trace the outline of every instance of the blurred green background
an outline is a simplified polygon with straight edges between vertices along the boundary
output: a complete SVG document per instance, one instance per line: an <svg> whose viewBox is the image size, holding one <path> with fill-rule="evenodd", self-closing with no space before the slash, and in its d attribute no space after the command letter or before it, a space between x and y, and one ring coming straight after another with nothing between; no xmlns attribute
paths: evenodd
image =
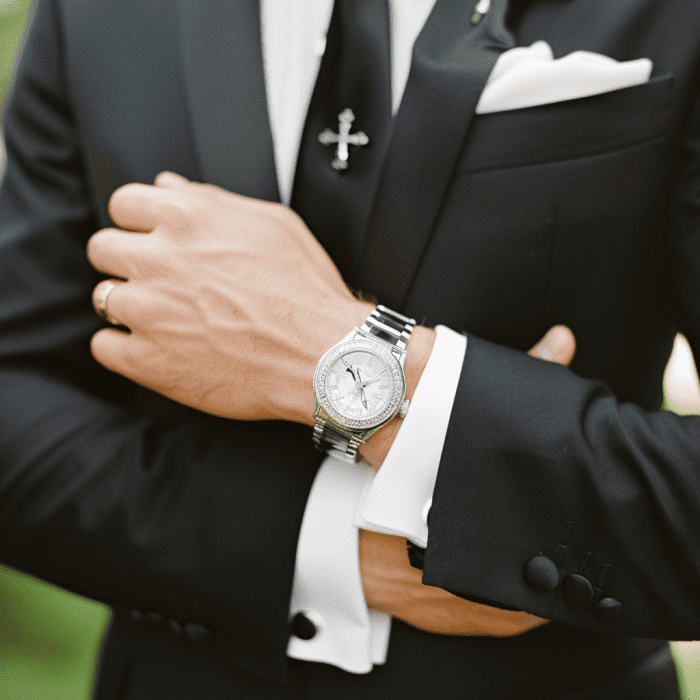
<svg viewBox="0 0 700 700"><path fill-rule="evenodd" d="M109 618L109 611L105 606L71 594L22 574L0 567L0 700L88 700L93 681L100 642ZM31 0L0 0L0 105L6 94L16 53L21 44L23 30L31 5ZM700 413L700 397L697 390L697 376L686 346L680 338L667 375L667 392L666 407L681 413ZM700 700L700 643L674 644L674 652L680 674L684 700Z"/></svg>

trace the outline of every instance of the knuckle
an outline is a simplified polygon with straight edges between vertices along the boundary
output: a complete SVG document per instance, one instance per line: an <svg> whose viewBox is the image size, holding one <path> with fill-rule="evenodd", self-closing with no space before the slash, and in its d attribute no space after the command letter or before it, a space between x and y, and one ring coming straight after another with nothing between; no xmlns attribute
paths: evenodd
<svg viewBox="0 0 700 700"><path fill-rule="evenodd" d="M116 286L110 294L108 308L110 315L117 319L122 325L132 321L136 316L138 310L135 301L135 294L129 294L125 284L121 284Z"/></svg>
<svg viewBox="0 0 700 700"><path fill-rule="evenodd" d="M110 214L112 218L125 206L130 202L133 197L138 195L142 191L143 186L136 183L128 183L117 188L110 197L108 206Z"/></svg>
<svg viewBox="0 0 700 700"><path fill-rule="evenodd" d="M162 208L164 221L168 227L177 231L187 231L197 227L201 224L204 214L204 209L199 198L178 193L178 196L170 196L165 198Z"/></svg>
<svg viewBox="0 0 700 700"><path fill-rule="evenodd" d="M227 192L218 186L214 185L210 183L194 183L196 189L203 194L219 198L224 197L228 194Z"/></svg>
<svg viewBox="0 0 700 700"><path fill-rule="evenodd" d="M288 207L280 203L271 203L271 209L272 213L283 222L296 229L300 226L305 226L305 225L300 215Z"/></svg>

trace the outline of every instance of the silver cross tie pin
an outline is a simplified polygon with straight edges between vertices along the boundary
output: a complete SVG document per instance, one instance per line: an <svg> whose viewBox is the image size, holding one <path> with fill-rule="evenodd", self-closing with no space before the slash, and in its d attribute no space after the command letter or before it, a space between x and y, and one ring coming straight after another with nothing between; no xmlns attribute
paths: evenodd
<svg viewBox="0 0 700 700"><path fill-rule="evenodd" d="M363 146L369 144L369 137L363 132L358 132L354 134L350 134L351 125L355 118L353 111L347 107L338 115L339 121L339 133L337 134L327 127L318 137L320 143L326 146L334 144L337 144L336 156L332 163L332 167L339 171L347 170L349 166L349 145L358 146Z"/></svg>

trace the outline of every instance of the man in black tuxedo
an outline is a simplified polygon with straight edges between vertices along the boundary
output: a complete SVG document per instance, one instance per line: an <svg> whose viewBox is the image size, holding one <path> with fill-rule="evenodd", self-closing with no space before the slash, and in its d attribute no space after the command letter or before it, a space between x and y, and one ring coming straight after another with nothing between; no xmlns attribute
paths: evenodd
<svg viewBox="0 0 700 700"><path fill-rule="evenodd" d="M8 165L0 196L3 243L0 305L1 557L8 563L111 605L116 613L104 650L98 698L373 697L677 698L667 640L698 636L699 421L659 412L662 372L678 327L700 348L698 79L700 68L700 12L679 0L495 0L485 23L472 24L458 3L438 0L414 52L413 71L392 131L359 268L344 279L396 309L469 332L467 351L434 494L423 581L477 602L530 613L554 622L509 639L431 635L396 621L387 664L364 676L286 659L288 602L299 525L318 460L307 428L312 360L367 315L367 304L353 299L304 226L287 211L245 198L277 200L260 57L257 2L93 2L50 0L40 3L6 116ZM221 356L199 344L214 335L191 320L193 271L213 277L230 251L205 245L227 229L256 231L246 252L264 274L257 234L296 241L295 262L308 258L284 314L254 316L244 335L284 327L309 353L304 361L224 373L227 360L243 361L241 334L220 336ZM622 60L651 57L655 72L645 85L552 105L474 116L475 104L496 58L504 49L546 38L558 57L583 48ZM91 241L90 259L101 272L129 280L109 301L134 334L104 328L89 306L90 294L101 279L84 255L91 234L110 224L107 205L114 190L129 182L151 182L163 169L219 186L228 193L163 175L154 186L127 187L111 202L116 224L128 232L104 231ZM529 358L524 351L554 323L566 323L575 333L579 349L571 370ZM418 331L412 382L430 350L430 330ZM387 427L370 457L379 465L393 435ZM299 332L310 309L324 321ZM215 325L232 328L225 303ZM255 389L273 378L267 404ZM254 305L265 285L238 299ZM229 420L275 417L274 424ZM168 235L135 237L158 228Z"/></svg>

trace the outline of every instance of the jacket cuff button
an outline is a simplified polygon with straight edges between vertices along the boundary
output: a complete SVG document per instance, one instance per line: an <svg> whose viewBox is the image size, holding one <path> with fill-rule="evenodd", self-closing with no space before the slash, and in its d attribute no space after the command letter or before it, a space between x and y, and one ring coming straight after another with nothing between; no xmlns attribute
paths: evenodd
<svg viewBox="0 0 700 700"><path fill-rule="evenodd" d="M536 591L545 592L554 590L558 586L559 580L559 570L553 561L544 556L537 556L530 559L526 564L524 570L524 577L528 586Z"/></svg>
<svg viewBox="0 0 700 700"><path fill-rule="evenodd" d="M140 622L144 621L145 617L145 613L137 608L130 608L128 611L129 618L135 621Z"/></svg>
<svg viewBox="0 0 700 700"><path fill-rule="evenodd" d="M171 632L177 635L183 634L183 628L180 622L173 618L168 618L168 626Z"/></svg>
<svg viewBox="0 0 700 700"><path fill-rule="evenodd" d="M604 598L595 605L593 609L595 615L602 621L607 622L611 622L617 619L620 615L622 611L622 603L614 598Z"/></svg>
<svg viewBox="0 0 700 700"><path fill-rule="evenodd" d="M190 641L201 643L208 641L211 638L212 634L211 630L202 624L193 622L187 622L184 626L184 630L185 634Z"/></svg>
<svg viewBox="0 0 700 700"><path fill-rule="evenodd" d="M572 605L579 607L585 607L589 605L593 599L594 595L593 587L589 580L585 577L577 574L569 574L564 578L563 585L563 593L566 600Z"/></svg>

